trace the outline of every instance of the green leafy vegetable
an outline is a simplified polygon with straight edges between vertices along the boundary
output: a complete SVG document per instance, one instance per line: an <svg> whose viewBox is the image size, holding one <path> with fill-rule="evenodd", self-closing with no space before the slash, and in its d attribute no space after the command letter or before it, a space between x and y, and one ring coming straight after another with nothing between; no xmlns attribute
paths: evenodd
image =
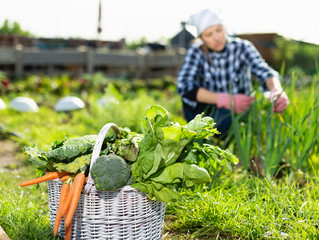
<svg viewBox="0 0 319 240"><path fill-rule="evenodd" d="M155 176L150 178L152 181L157 182L163 184L168 184L180 182L183 180L188 180L188 182L198 183L206 183L211 182L211 179L206 169L200 167L194 164L190 165L186 163L176 163L174 164L169 166L165 168Z"/></svg>
<svg viewBox="0 0 319 240"><path fill-rule="evenodd" d="M173 189L170 189L161 185L156 183L157 182L146 181L148 182L141 182L132 184L131 186L147 194L147 195L150 200L154 200L166 202L172 202L177 200L178 196L177 192Z"/></svg>
<svg viewBox="0 0 319 240"><path fill-rule="evenodd" d="M211 144L213 136L218 133L213 119L199 114L190 122L184 126L175 121L167 110L159 105L155 105L148 109L141 121L142 134L132 132L127 128L119 128L119 133L109 132L104 140L100 154L90 171L98 190L115 190L124 186L129 185L147 194L150 199L168 202L177 200L177 192L180 188L191 187L197 184L205 184L211 182L211 177L216 170L220 169L226 173L232 171L232 166L239 161L232 153ZM93 135L86 135L81 137L73 138L66 137L61 140L54 141L50 149L46 151L39 149L35 146L25 148L26 153L31 161L36 165L38 170L63 171L74 173L86 171L90 164L90 159L97 136Z"/></svg>
<svg viewBox="0 0 319 240"><path fill-rule="evenodd" d="M138 143L139 142L140 142L143 137L143 135L133 132L129 131L131 130L127 128L119 128L119 133L117 137L112 145L112 149L117 155L122 157L126 160L132 162L136 161L139 152Z"/></svg>
<svg viewBox="0 0 319 240"><path fill-rule="evenodd" d="M64 170L68 172L76 172L75 168L78 166L79 170L87 164L83 163L84 159L77 159L80 157L92 153L95 142L97 135L86 135L79 137L70 139L66 136L63 140L58 140L54 141L50 149L46 151L47 150L38 149L36 145L29 147L25 147L25 153L28 157L31 162L36 165L38 170L47 171L57 171ZM90 160L85 160L86 162Z"/></svg>
<svg viewBox="0 0 319 240"><path fill-rule="evenodd" d="M62 146L63 146L63 144L70 138L66 135L62 140L55 140L52 144L51 148L50 148L51 150L56 149Z"/></svg>
<svg viewBox="0 0 319 240"><path fill-rule="evenodd" d="M132 186L146 193L150 199L156 199L160 201L173 201L177 199L176 190L182 187L190 187L196 184L202 184L211 182L211 177L213 170L222 167L225 172L231 171L233 164L237 163L238 159L228 151L219 148L210 144L212 137L219 132L214 127L215 124L213 118L198 115L190 122L186 126L182 126L172 119L171 115L167 110L160 106L156 105L148 109L141 121L141 127L144 137L139 143L139 153L136 161L131 165L134 182Z"/></svg>
<svg viewBox="0 0 319 240"><path fill-rule="evenodd" d="M86 135L76 138L72 138L66 141L61 144L57 148L49 150L50 151L45 152L45 155L47 159L53 159L57 161L69 162L80 156L84 155L92 151L93 148L97 137L96 135Z"/></svg>
<svg viewBox="0 0 319 240"><path fill-rule="evenodd" d="M43 150L39 150L36 145L31 146L33 147L24 147L25 153L28 157L29 161L30 161L37 166L38 166L38 169L46 170L50 170L50 168L48 165L48 161L45 155L45 151Z"/></svg>
<svg viewBox="0 0 319 240"><path fill-rule="evenodd" d="M59 171L60 172L64 171L72 173L76 173L80 171L87 171L85 170L89 168L91 155L84 155L79 157L78 157L74 160L72 162L66 163L57 163L53 165L55 169Z"/></svg>

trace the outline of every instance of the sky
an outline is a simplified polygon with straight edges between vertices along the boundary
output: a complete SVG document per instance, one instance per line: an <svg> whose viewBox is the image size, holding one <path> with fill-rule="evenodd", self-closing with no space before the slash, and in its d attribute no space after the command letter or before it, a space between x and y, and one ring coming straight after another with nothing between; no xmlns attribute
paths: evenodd
<svg viewBox="0 0 319 240"><path fill-rule="evenodd" d="M36 37L84 38L116 41L125 38L126 42L137 41L144 37L150 42L158 41L171 38L181 30L181 22L189 19L190 15L206 8L217 8L221 9L229 32L233 34L252 33L276 33L289 38L319 44L319 25L318 14L319 0L221 0L217 1L211 0L163 0L159 1L149 0L101 0L102 6L101 26L102 30L101 34L97 33L99 0L0 0L0 27L7 18L11 22L18 22L23 29L33 33ZM191 33L196 34L194 27L186 27Z"/></svg>

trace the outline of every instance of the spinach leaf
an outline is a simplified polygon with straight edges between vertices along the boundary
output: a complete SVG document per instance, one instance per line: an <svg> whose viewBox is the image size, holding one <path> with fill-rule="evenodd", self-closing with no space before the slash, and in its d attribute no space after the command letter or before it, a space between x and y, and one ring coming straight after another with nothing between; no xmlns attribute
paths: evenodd
<svg viewBox="0 0 319 240"><path fill-rule="evenodd" d="M166 184L172 184L182 182L187 180L189 185L192 181L193 184L191 185L211 182L211 179L206 169L200 167L194 164L190 165L186 163L176 163L174 164L169 166L165 168L161 171L154 175L157 175L155 176L150 178L151 181L157 182L165 185Z"/></svg>
<svg viewBox="0 0 319 240"><path fill-rule="evenodd" d="M135 188L145 193L150 200L154 200L166 202L173 202L177 200L178 198L178 196L175 190L173 189L168 189L170 188L164 186L160 187L159 188L160 185L153 182L147 181L149 182L141 182L132 184L131 187Z"/></svg>

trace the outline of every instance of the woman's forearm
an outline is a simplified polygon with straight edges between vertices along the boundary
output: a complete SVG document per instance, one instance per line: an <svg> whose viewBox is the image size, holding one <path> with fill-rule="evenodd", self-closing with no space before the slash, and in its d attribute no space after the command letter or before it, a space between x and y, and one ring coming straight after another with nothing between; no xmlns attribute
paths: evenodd
<svg viewBox="0 0 319 240"><path fill-rule="evenodd" d="M271 77L266 80L266 85L268 90L276 89L278 90L282 90L282 87L279 79L275 77Z"/></svg>
<svg viewBox="0 0 319 240"><path fill-rule="evenodd" d="M217 102L218 97L217 93L210 91L204 88L200 87L197 92L196 97L197 101L203 103L212 104L216 104Z"/></svg>

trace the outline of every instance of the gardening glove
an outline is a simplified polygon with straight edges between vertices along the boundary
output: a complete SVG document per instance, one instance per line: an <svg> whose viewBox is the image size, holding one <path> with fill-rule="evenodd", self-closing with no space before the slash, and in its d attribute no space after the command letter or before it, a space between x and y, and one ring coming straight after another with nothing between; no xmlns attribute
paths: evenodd
<svg viewBox="0 0 319 240"><path fill-rule="evenodd" d="M281 89L277 89L275 88L270 91L269 101L272 102L270 103L274 102L274 105L273 112L280 113L284 112L287 107L289 103L289 101L288 97L285 92Z"/></svg>
<svg viewBox="0 0 319 240"><path fill-rule="evenodd" d="M253 102L255 98L256 97L247 96L243 94L237 94L232 96L232 105L235 113L241 113L245 111L250 107ZM225 93L218 93L217 106L217 108L225 108L231 110L231 104L230 100L231 98L229 94Z"/></svg>

